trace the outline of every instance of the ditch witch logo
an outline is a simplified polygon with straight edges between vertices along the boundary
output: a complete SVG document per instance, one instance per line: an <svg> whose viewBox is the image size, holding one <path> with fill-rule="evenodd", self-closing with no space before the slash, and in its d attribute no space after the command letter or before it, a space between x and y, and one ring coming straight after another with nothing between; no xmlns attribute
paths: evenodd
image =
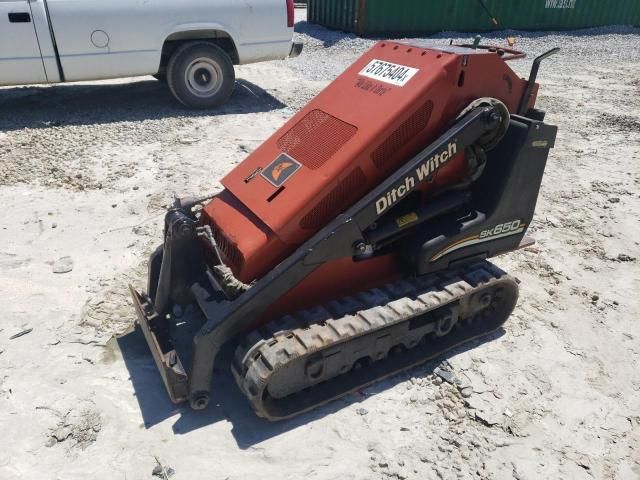
<svg viewBox="0 0 640 480"><path fill-rule="evenodd" d="M416 186L424 181L450 160L456 154L458 149L456 141L449 143L445 149L439 153L427 159L417 167L413 174L406 177L401 185L394 188L376 201L376 209L378 216L392 207L414 189Z"/></svg>
<svg viewBox="0 0 640 480"><path fill-rule="evenodd" d="M279 187L295 173L302 165L285 153L282 153L261 172L261 175L274 186Z"/></svg>

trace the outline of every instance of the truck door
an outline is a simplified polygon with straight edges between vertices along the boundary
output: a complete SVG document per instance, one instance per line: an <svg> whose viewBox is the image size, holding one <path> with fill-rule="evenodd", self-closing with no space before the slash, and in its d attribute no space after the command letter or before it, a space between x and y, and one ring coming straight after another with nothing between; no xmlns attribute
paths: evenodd
<svg viewBox="0 0 640 480"><path fill-rule="evenodd" d="M29 3L27 0L0 0L0 85L32 84L37 83L47 83L47 78L45 72Z"/></svg>
<svg viewBox="0 0 640 480"><path fill-rule="evenodd" d="M161 34L173 18L171 6L188 10L192 8L192 1L168 0L47 0L48 9L63 71L66 81L106 79L155 73L158 69L163 38ZM210 2L212 0L197 0Z"/></svg>

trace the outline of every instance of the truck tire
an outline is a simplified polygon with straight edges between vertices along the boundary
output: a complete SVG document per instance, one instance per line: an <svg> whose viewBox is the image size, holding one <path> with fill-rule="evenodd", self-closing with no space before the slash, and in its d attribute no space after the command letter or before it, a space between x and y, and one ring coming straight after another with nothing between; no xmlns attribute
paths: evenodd
<svg viewBox="0 0 640 480"><path fill-rule="evenodd" d="M167 68L167 82L172 93L183 105L196 109L214 108L226 102L231 95L235 82L235 74L233 65L226 52L214 44L205 42L191 42L183 45L174 52L169 61Z"/></svg>

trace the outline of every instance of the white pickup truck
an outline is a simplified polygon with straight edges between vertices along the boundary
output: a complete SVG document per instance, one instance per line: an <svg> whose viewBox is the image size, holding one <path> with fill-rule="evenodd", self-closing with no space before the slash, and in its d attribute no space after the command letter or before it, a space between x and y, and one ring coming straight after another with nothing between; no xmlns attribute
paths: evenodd
<svg viewBox="0 0 640 480"><path fill-rule="evenodd" d="M0 0L0 85L12 85L69 82L150 75L167 82L174 96L186 106L194 108L212 108L229 99L235 83L234 65L277 59L298 55L302 49L302 43L293 42L294 8L293 0Z"/></svg>

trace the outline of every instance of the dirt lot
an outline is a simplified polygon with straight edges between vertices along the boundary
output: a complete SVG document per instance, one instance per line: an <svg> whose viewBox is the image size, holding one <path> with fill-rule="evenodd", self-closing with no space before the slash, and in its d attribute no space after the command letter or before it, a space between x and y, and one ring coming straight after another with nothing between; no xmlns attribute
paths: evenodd
<svg viewBox="0 0 640 480"><path fill-rule="evenodd" d="M231 102L217 113L191 113L178 108L162 84L148 78L90 84L0 89L0 296L4 308L0 331L0 479L148 479L159 464L175 470L175 479L332 478L358 479L495 478L640 478L640 247L640 30L619 28L557 34L517 34L519 47L534 55L559 44L564 51L542 67L540 107L548 111L547 121L560 126L558 143L550 159L532 231L538 246L499 259L495 262L521 280L521 299L503 334L448 358L448 367L473 392L468 396L433 375L433 363L291 421L271 424L255 418L227 372L218 372L214 404L203 414L170 405L141 336L127 333L135 320L125 284L145 285L145 260L160 239L163 208L173 195L203 195L219 190L218 180L372 43L307 24L299 11L298 31L306 46L301 58L238 68L239 80ZM525 76L531 60L513 65ZM444 45L450 36L442 35L429 41Z"/></svg>

